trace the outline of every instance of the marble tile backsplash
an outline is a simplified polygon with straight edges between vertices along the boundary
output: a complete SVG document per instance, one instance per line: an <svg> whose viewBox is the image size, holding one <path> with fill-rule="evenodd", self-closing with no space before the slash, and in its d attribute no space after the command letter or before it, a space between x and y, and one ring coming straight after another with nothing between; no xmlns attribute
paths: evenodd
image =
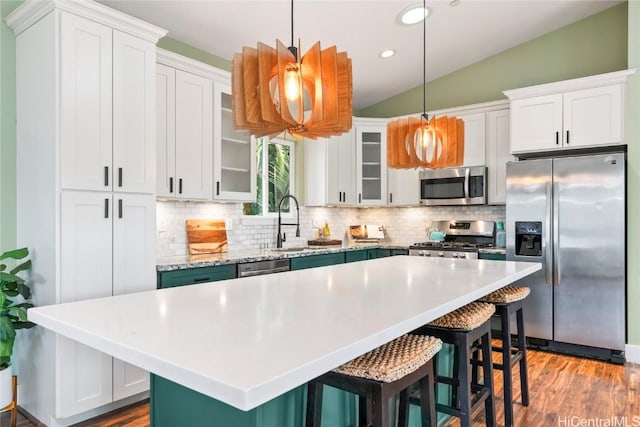
<svg viewBox="0 0 640 427"><path fill-rule="evenodd" d="M318 229L327 221L331 230L330 238L346 241L347 226L358 224L376 224L383 225L385 232L385 239L397 244L406 245L427 239L426 228L431 220L452 219L464 219L503 220L505 216L505 206L376 208L338 208L308 207L300 206L300 238L295 238L295 226L285 226L281 229L286 235L286 241L283 246L306 246L307 240L318 237ZM157 257L186 255L188 253L185 220L190 219L218 218L227 220L227 235L230 249L239 250L275 247L277 232L277 216L266 218L256 218L243 216L241 203L157 201ZM293 216L283 218L283 222L295 222L295 209Z"/></svg>

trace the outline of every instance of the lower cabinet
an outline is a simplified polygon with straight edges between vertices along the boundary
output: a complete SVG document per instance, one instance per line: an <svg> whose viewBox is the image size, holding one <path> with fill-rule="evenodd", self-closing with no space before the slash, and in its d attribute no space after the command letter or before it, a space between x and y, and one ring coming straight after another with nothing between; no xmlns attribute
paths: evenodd
<svg viewBox="0 0 640 427"><path fill-rule="evenodd" d="M338 252L340 253L335 253L315 255L301 257L291 258L291 270L298 270L310 268L326 266L336 264L345 263L345 252Z"/></svg>
<svg viewBox="0 0 640 427"><path fill-rule="evenodd" d="M407 249L396 249L378 248L377 251L377 258L381 258L385 257L394 256L409 255L409 250Z"/></svg>
<svg viewBox="0 0 640 427"><path fill-rule="evenodd" d="M161 271L157 273L157 285L158 289L201 283L211 282L229 279L233 279L237 277L236 268L236 264L227 264L218 266L204 267L167 271Z"/></svg>
<svg viewBox="0 0 640 427"><path fill-rule="evenodd" d="M345 262L349 263L359 261L370 259L374 259L378 257L378 249L358 249L360 250L349 251L345 252Z"/></svg>
<svg viewBox="0 0 640 427"><path fill-rule="evenodd" d="M478 256L479 259L492 260L498 260L505 261L506 259L506 254L498 253L479 253Z"/></svg>

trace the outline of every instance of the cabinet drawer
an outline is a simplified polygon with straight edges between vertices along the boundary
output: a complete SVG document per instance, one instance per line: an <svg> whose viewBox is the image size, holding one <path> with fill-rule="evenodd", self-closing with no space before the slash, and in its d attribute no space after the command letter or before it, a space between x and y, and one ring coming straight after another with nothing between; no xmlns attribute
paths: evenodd
<svg viewBox="0 0 640 427"><path fill-rule="evenodd" d="M292 258L291 261L291 270L297 270L316 267L326 266L336 264L345 263L345 253L334 253L332 254L327 254L307 256L306 257Z"/></svg>
<svg viewBox="0 0 640 427"><path fill-rule="evenodd" d="M360 250L350 251L345 253L345 262L349 263L352 262L360 261L368 259L368 256L366 248L365 250Z"/></svg>
<svg viewBox="0 0 640 427"><path fill-rule="evenodd" d="M178 270L163 272L158 272L158 289L178 286L217 281L236 278L236 264L229 264L218 266L193 268L193 269Z"/></svg>
<svg viewBox="0 0 640 427"><path fill-rule="evenodd" d="M505 261L506 259L506 254L494 253L479 253L478 256L479 259L492 260L498 260Z"/></svg>
<svg viewBox="0 0 640 427"><path fill-rule="evenodd" d="M404 255L408 255L409 251L406 249L389 249L379 248L377 251L377 257L379 258L393 256Z"/></svg>

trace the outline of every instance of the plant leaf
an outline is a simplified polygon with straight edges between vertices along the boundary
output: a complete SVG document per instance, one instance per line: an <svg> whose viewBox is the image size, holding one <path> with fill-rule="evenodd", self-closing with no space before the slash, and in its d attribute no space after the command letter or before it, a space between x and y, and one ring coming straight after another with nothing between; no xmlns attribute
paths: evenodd
<svg viewBox="0 0 640 427"><path fill-rule="evenodd" d="M15 329L28 329L36 326L37 325L33 323L28 321L14 321L13 324Z"/></svg>
<svg viewBox="0 0 640 427"><path fill-rule="evenodd" d="M14 326L10 320L6 317L0 317L0 347L4 341L10 340L14 339L16 334Z"/></svg>
<svg viewBox="0 0 640 427"><path fill-rule="evenodd" d="M22 283L18 285L17 290L20 295L26 300L30 299L31 297L31 290L26 284Z"/></svg>
<svg viewBox="0 0 640 427"><path fill-rule="evenodd" d="M25 258L29 253L28 248L24 247L26 248L22 248L9 251L5 252L0 255L0 260L9 258L18 260L19 259Z"/></svg>
<svg viewBox="0 0 640 427"><path fill-rule="evenodd" d="M0 281L4 282L15 283L23 283L24 279L16 275L4 272L0 272Z"/></svg>
<svg viewBox="0 0 640 427"><path fill-rule="evenodd" d="M10 274L16 274L19 272L24 271L30 269L32 265L31 260L27 260L13 268L10 272Z"/></svg>

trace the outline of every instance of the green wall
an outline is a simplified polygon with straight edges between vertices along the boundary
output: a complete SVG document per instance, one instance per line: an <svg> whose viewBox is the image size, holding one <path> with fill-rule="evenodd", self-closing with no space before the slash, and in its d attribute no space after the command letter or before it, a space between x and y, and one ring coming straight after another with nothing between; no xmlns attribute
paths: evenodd
<svg viewBox="0 0 640 427"><path fill-rule="evenodd" d="M168 37L161 38L157 45L159 47L182 55L224 70L230 71L231 67L230 61L188 45Z"/></svg>
<svg viewBox="0 0 640 427"><path fill-rule="evenodd" d="M5 17L16 8L20 1L0 0L0 133L0 251L14 248L16 241L16 234L15 230L16 218L16 124L15 62L15 37L4 21Z"/></svg>
<svg viewBox="0 0 640 427"><path fill-rule="evenodd" d="M522 44L427 83L427 108L430 110L504 99L503 90L620 70L627 67L627 3L623 3L590 17ZM358 111L358 116L369 117L390 117L423 111L423 91L421 85L415 88Z"/></svg>
<svg viewBox="0 0 640 427"><path fill-rule="evenodd" d="M640 120L640 74L640 22L640 1L630 1L628 12L629 25L628 32L628 59L630 68L634 67L639 70L629 79L627 111L626 116L626 137L628 142L627 165L627 257L627 273L628 289L627 293L628 339L629 344L640 345L640 312L638 305L640 298L640 249L640 200Z"/></svg>

